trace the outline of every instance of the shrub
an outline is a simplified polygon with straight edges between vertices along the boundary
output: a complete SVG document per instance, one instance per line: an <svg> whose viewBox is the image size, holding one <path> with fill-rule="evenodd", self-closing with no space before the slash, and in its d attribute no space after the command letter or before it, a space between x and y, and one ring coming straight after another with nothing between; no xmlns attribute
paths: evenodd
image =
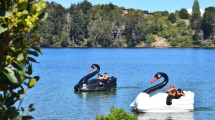
<svg viewBox="0 0 215 120"><path fill-rule="evenodd" d="M110 112L109 115L106 116L102 115L97 115L95 120L136 120L138 119L134 116L133 116L125 111L123 108L119 108L121 109L115 107L115 106L112 105L110 108Z"/></svg>
<svg viewBox="0 0 215 120"><path fill-rule="evenodd" d="M148 44L152 44L150 43L155 42L155 38L154 38L153 34L149 34L145 37L145 42Z"/></svg>
<svg viewBox="0 0 215 120"><path fill-rule="evenodd" d="M186 27L186 22L182 20L178 20L176 26L179 27Z"/></svg>

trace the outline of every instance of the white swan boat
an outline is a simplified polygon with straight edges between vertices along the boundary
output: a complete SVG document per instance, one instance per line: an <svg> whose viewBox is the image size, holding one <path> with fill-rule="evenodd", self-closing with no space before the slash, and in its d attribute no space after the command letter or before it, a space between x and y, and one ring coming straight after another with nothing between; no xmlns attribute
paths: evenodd
<svg viewBox="0 0 215 120"><path fill-rule="evenodd" d="M160 89L164 87L168 82L168 76L164 73L160 72L156 74L154 79L153 79L152 83L162 77L164 77L164 81L163 82L148 89L140 93L136 98L130 105L131 109L140 112L186 112L193 111L194 109L193 105L194 103L194 93L190 91L183 91L185 94L185 96L181 96L181 98L179 99L172 99L171 104L172 105L167 105L167 93L159 93L150 97L150 93L151 94Z"/></svg>

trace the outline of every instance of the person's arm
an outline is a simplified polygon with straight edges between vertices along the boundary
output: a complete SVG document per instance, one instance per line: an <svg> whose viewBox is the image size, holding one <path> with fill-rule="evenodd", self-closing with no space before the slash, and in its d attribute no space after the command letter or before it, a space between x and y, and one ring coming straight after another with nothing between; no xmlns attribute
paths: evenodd
<svg viewBox="0 0 215 120"><path fill-rule="evenodd" d="M172 88L170 88L166 90L166 93L170 93L168 92L172 91Z"/></svg>
<svg viewBox="0 0 215 120"><path fill-rule="evenodd" d="M184 96L186 95L182 93L178 93L178 95L180 95Z"/></svg>
<svg viewBox="0 0 215 120"><path fill-rule="evenodd" d="M176 92L174 93L173 94L174 98L176 94L177 93L178 95L178 92Z"/></svg>
<svg viewBox="0 0 215 120"><path fill-rule="evenodd" d="M169 89L168 90L167 88L166 93L169 93Z"/></svg>

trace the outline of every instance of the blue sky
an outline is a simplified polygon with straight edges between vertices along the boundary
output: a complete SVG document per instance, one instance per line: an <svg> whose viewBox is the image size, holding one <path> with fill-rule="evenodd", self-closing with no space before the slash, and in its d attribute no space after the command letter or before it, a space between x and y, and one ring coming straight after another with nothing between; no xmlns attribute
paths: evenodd
<svg viewBox="0 0 215 120"><path fill-rule="evenodd" d="M191 9L193 5L194 1L195 0L87 0L93 4L93 5L100 4L109 4L110 2L120 7L131 8L143 10L147 10L150 12L158 11L162 11L166 10L170 12L170 13L176 11L174 10L179 10L182 8ZM72 1L66 0L45 0L50 2L53 1L62 5L63 7L68 8L70 7L71 3L75 3L76 4L83 1L84 0L70 0ZM211 6L215 7L215 0L198 0L200 5L200 8L204 9Z"/></svg>

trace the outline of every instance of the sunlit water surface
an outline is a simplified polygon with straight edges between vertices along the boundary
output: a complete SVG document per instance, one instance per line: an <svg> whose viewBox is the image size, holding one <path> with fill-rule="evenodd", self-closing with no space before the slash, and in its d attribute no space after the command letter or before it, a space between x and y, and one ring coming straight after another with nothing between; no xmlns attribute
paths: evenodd
<svg viewBox="0 0 215 120"><path fill-rule="evenodd" d="M115 49L107 48L61 48L42 48L44 54L35 59L40 63L38 64L33 64L34 75L39 75L41 78L34 88L28 90L22 105L25 109L30 103L34 103L36 111L29 114L39 120L44 119L90 119L95 119L95 116L100 114L109 115L109 108L113 105L119 108L123 108L128 112L138 117L138 119L192 119L210 119L215 117L215 89L215 76L214 72L215 64L215 49L195 49L191 48L161 49L155 49L151 48L145 49L137 49L119 48ZM129 106L140 92L163 81L159 80L152 84L150 83L154 76L158 72L165 72L169 77L169 83L163 88L155 93L164 92L172 84L183 90L195 92L194 112L184 113L138 113L132 112ZM92 64L99 64L101 68L100 74L108 73L108 75L117 77L117 91L101 92L75 92L73 88L76 83L83 77L89 73L88 71Z"/></svg>

